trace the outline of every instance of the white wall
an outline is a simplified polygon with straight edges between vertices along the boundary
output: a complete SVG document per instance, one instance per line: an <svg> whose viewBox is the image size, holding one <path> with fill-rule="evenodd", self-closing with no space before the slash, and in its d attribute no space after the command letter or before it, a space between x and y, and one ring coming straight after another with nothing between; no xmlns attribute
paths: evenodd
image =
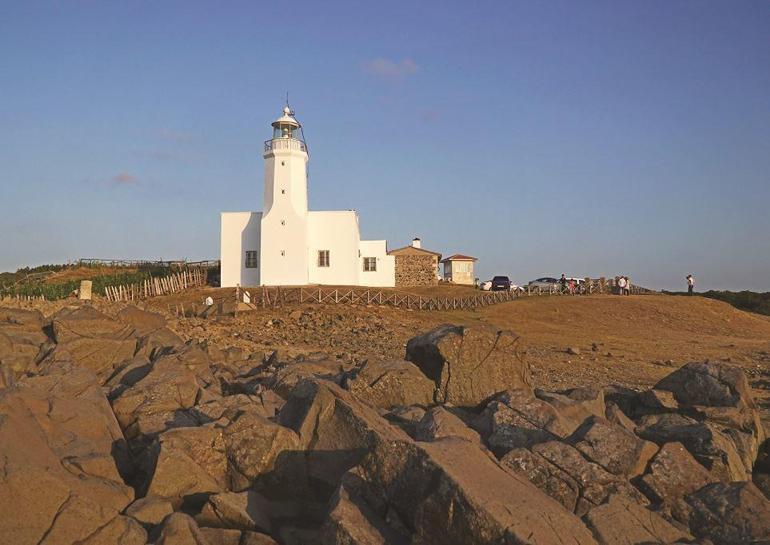
<svg viewBox="0 0 770 545"><path fill-rule="evenodd" d="M262 264L261 254L258 261L258 268L245 268L245 250L255 250L260 253L261 227L261 220L262 214L257 212L223 212L221 216L221 231L220 248L221 270L221 287L233 287L239 284L243 286L256 286L260 284L260 273Z"/></svg>
<svg viewBox="0 0 770 545"><path fill-rule="evenodd" d="M359 268L359 280L358 285L376 287L395 287L395 256L387 255L387 245L385 240L361 240L359 244L360 253ZM365 257L376 257L376 271L364 271L363 264Z"/></svg>
<svg viewBox="0 0 770 545"><path fill-rule="evenodd" d="M308 254L309 284L344 285L358 285L359 243L360 234L357 215L355 211L310 211L308 215ZM330 256L329 267L318 267L318 250L329 250Z"/></svg>
<svg viewBox="0 0 770 545"><path fill-rule="evenodd" d="M303 215L308 211L307 169L308 155L299 148L299 142L293 139L276 139L272 141L286 146L271 150L264 154L264 197L263 212L266 216L270 211L273 205L288 200L298 215Z"/></svg>
<svg viewBox="0 0 770 545"><path fill-rule="evenodd" d="M260 275L262 285L308 285L307 198L306 170L307 154L297 148L272 151L265 153L265 170L264 213L261 226L261 270ZM298 143L289 138L287 143Z"/></svg>
<svg viewBox="0 0 770 545"><path fill-rule="evenodd" d="M472 261L459 260L444 263L444 278L453 282L452 283L473 285L475 283L474 270L474 262Z"/></svg>

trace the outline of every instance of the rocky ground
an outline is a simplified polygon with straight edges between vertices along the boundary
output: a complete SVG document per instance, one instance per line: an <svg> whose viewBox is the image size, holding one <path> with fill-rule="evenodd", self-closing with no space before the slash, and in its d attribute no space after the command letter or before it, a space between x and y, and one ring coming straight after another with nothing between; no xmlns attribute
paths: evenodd
<svg viewBox="0 0 770 545"><path fill-rule="evenodd" d="M410 544L575 543L757 543L770 540L770 462L762 420L770 322L713 302L679 302L669 298L600 298L520 301L462 314L435 314L362 307L296 307L245 314L176 317L167 313L172 300L155 300L148 309L116 304L48 304L39 309L0 308L0 537L12 544L85 545Z"/></svg>

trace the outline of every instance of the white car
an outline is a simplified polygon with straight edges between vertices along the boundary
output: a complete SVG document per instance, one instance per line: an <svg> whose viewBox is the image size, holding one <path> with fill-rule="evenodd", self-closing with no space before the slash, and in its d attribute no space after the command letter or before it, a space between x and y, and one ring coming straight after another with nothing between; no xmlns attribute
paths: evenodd
<svg viewBox="0 0 770 545"><path fill-rule="evenodd" d="M490 280L482 282L479 284L479 288L484 291L490 291L492 286L492 282L493 281Z"/></svg>

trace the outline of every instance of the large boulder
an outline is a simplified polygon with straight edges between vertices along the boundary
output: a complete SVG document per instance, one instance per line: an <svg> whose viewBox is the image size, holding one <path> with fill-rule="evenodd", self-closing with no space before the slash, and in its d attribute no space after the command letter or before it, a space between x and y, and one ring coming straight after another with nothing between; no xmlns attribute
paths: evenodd
<svg viewBox="0 0 770 545"><path fill-rule="evenodd" d="M493 398L475 422L475 426L495 454L501 456L511 449L531 446L535 444L563 438L569 435L577 426L573 421L563 418L551 404L535 397L529 389L516 389L504 391Z"/></svg>
<svg viewBox="0 0 770 545"><path fill-rule="evenodd" d="M144 436L152 437L163 431L171 428L197 425L197 421L186 412L196 404L202 388L211 387L214 380L209 366L210 362L207 353L192 345L187 345L172 353L163 355L154 361L151 368L144 377L129 387L113 392L116 396L112 402L113 409L118 420L129 438Z"/></svg>
<svg viewBox="0 0 770 545"><path fill-rule="evenodd" d="M146 477L145 483L141 490L148 495L169 500L177 507L185 503L201 503L208 494L215 493L226 490L228 484L227 461L224 438L220 429L212 425L207 426L175 428L160 434L147 452L142 468Z"/></svg>
<svg viewBox="0 0 770 545"><path fill-rule="evenodd" d="M300 478L303 472L300 454L300 439L294 430L276 423L254 412L245 412L225 428L223 432L229 466L230 487L234 490L245 490L254 485L257 480L262 480L259 487L282 486L288 488L291 481Z"/></svg>
<svg viewBox="0 0 770 545"><path fill-rule="evenodd" d="M493 457L470 442L454 437L450 437L427 443L386 442L368 454L360 466L367 482L369 494L382 504L396 512L407 528L413 529L412 543L428 545L452 543L516 543L547 544L561 542L568 534L572 543L595 543L594 539L577 517L570 513L557 502L541 492L527 480L506 471Z"/></svg>
<svg viewBox="0 0 770 545"><path fill-rule="evenodd" d="M321 545L407 545L409 542L406 536L400 534L393 528L370 506L361 498L355 487L349 486L354 477L351 473L351 478L345 479L331 499L329 512L321 531Z"/></svg>
<svg viewBox="0 0 770 545"><path fill-rule="evenodd" d="M90 369L104 381L111 375L113 368L125 360L132 358L136 350L136 341L133 327L119 322L90 306L80 306L72 308L66 308L55 314L52 320L53 335L57 344L52 356L53 363L70 359L78 365Z"/></svg>
<svg viewBox="0 0 770 545"><path fill-rule="evenodd" d="M755 407L747 377L740 368L725 364L714 362L693 362L687 364L664 378L657 383L655 388L672 392L678 403L685 406Z"/></svg>
<svg viewBox="0 0 770 545"><path fill-rule="evenodd" d="M43 315L38 311L4 308L0 308L0 367L5 377L0 376L0 387L9 386L19 377L28 372L35 371L35 365L52 349L52 344L43 330Z"/></svg>
<svg viewBox="0 0 770 545"><path fill-rule="evenodd" d="M612 496L607 503L597 507L587 514L585 518L586 523L593 532L600 544L605 545L633 545L643 543L674 543L680 541L693 539L691 535L668 522L659 515L623 496Z"/></svg>
<svg viewBox="0 0 770 545"><path fill-rule="evenodd" d="M21 328L8 326L0 328L0 364L8 370L14 380L28 372L37 370L35 366L47 353L52 347L47 336L41 331L28 331Z"/></svg>
<svg viewBox="0 0 770 545"><path fill-rule="evenodd" d="M130 325L124 324L99 311L89 305L67 307L56 313L52 318L52 328L56 344L64 344L82 338L126 339L134 336L134 329Z"/></svg>
<svg viewBox="0 0 770 545"><path fill-rule="evenodd" d="M509 473L489 454L472 442L453 436L426 443L416 443L400 430L391 425L372 409L354 398L351 394L328 382L309 380L297 386L279 415L281 423L294 428L307 452L308 474L312 480L333 487L327 497L336 491L345 473L359 464L366 502L380 513L390 512L413 534L411 542L416 544L485 543L506 540L510 542L547 543L558 541L562 535L571 535L575 543L594 543L593 539L577 518L526 480Z"/></svg>
<svg viewBox="0 0 770 545"><path fill-rule="evenodd" d="M154 312L143 310L133 305L128 305L117 313L116 317L118 321L130 326L134 329L134 334L139 337L145 336L166 326L166 320L164 316Z"/></svg>
<svg viewBox="0 0 770 545"><path fill-rule="evenodd" d="M688 364L659 381L655 388L670 392L676 400L681 411L698 420L707 422L729 438L734 444L746 469L751 470L766 436L757 405L753 399L746 375L740 368L726 364L710 362Z"/></svg>
<svg viewBox="0 0 770 545"><path fill-rule="evenodd" d="M679 442L707 469L713 473L715 477L721 480L732 481L749 480L751 476L751 463L743 457L731 434L740 433L733 430L725 434L726 429L708 422L702 422L681 414L673 413L658 414L642 417L636 429L636 434L642 438L660 445L671 442Z"/></svg>
<svg viewBox="0 0 770 545"><path fill-rule="evenodd" d="M515 449L506 454L500 461L504 466L527 479L540 489L580 516L606 501L612 495L625 496L637 503L646 503L644 497L623 477L611 474L599 465L587 460L573 447L558 440L534 445L531 450L523 449Z"/></svg>
<svg viewBox="0 0 770 545"><path fill-rule="evenodd" d="M581 485L567 473L538 454L524 448L516 448L507 452L501 459L501 463L515 473L523 476L539 489L560 503L568 510L574 513L577 509L577 502L581 495Z"/></svg>
<svg viewBox="0 0 770 545"><path fill-rule="evenodd" d="M481 328L470 328L461 326L443 325L412 339L407 343L405 359L414 363L434 382L436 389L435 402L474 407L496 393L510 389L531 389L531 372L517 348L518 337L512 333Z"/></svg>
<svg viewBox="0 0 770 545"><path fill-rule="evenodd" d="M381 441L412 441L403 431L391 425L372 408L357 399L349 392L327 381L309 379L302 382L295 387L281 411L278 418L279 423L295 431L299 437L298 449L304 451L301 456L316 496L326 501L336 489L342 477L348 470L357 465L369 450L377 447ZM284 463L291 461L291 456L284 456Z"/></svg>
<svg viewBox="0 0 770 545"><path fill-rule="evenodd" d="M639 486L656 505L676 520L686 523L689 516L689 509L683 498L689 494L716 480L702 465L697 462L680 442L665 443L650 462L647 472L639 479Z"/></svg>
<svg viewBox="0 0 770 545"><path fill-rule="evenodd" d="M710 484L687 496L686 500L690 507L690 515L689 522L692 533L701 538L708 538L719 544L755 544L770 542L770 501L750 482L736 482L734 483L716 483Z"/></svg>
<svg viewBox="0 0 770 545"><path fill-rule="evenodd" d="M0 391L0 459L2 463L0 474L0 503L3 507L0 519L0 534L4 542L16 544L67 545L77 543L104 543L105 528L110 527L109 535L127 535L125 545L133 545L135 537L142 533L133 531L130 523L115 520L134 497L133 490L124 484L112 453L124 459L124 442L122 434L94 375L83 369L69 368L55 374L25 379L17 386Z"/></svg>
<svg viewBox="0 0 770 545"><path fill-rule="evenodd" d="M632 478L644 472L650 458L657 452L658 448L654 443L640 439L635 435L624 428L611 423L603 418L593 416L586 420L567 440L588 459L598 464L611 473Z"/></svg>
<svg viewBox="0 0 770 545"><path fill-rule="evenodd" d="M363 401L375 407L386 408L402 405L432 405L435 387L434 382L426 377L419 368L412 363L401 360L384 361L378 360L368 360L362 367L353 371L347 375L344 384L346 388Z"/></svg>

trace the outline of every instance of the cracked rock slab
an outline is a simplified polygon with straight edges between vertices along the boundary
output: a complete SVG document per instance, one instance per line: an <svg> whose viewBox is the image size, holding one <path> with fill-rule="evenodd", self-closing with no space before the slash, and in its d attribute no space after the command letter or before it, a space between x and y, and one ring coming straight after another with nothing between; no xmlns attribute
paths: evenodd
<svg viewBox="0 0 770 545"><path fill-rule="evenodd" d="M690 534L676 527L655 513L644 507L619 496L613 496L607 503L595 508L585 516L585 520L587 525L593 532L598 542L602 545L632 545L642 543L671 543L679 541L693 539Z"/></svg>
<svg viewBox="0 0 770 545"><path fill-rule="evenodd" d="M518 338L514 333L479 327L444 325L411 339L406 346L406 360L414 362L437 387L435 401L439 403L451 403L457 406L474 407L498 392L509 389L531 389L531 371L519 353L517 345Z"/></svg>

